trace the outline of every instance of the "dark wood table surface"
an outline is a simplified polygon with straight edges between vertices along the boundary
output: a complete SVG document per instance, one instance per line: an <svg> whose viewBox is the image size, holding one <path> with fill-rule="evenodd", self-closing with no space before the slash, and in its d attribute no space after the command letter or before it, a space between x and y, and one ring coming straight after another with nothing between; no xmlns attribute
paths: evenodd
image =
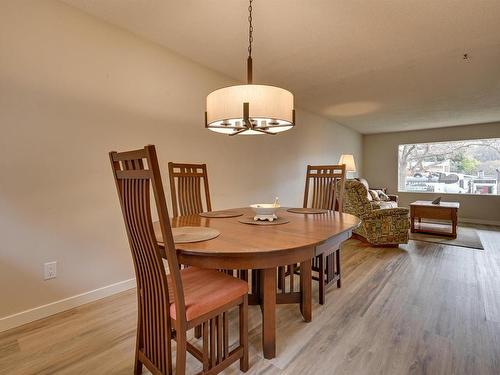
<svg viewBox="0 0 500 375"><path fill-rule="evenodd" d="M243 224L238 221L239 217L227 218L207 218L196 215L183 216L172 219L172 227L199 226L214 228L222 232L219 236L208 241L176 244L180 264L217 269L258 270L261 283L259 295L254 300L261 305L263 318L262 329L262 339L264 358L274 358L276 354L276 339L277 267L300 263L301 275L300 292L294 294L287 299L282 299L283 303L300 303L300 308L305 321L312 321L312 289L311 260L318 252L317 247L335 246L349 238L353 230L360 224L360 220L352 215L332 211L322 214L302 214L290 213L281 208L277 213L278 216L288 219L289 223L278 225L255 225ZM253 211L249 208L230 209L240 211L245 215L253 217Z"/></svg>

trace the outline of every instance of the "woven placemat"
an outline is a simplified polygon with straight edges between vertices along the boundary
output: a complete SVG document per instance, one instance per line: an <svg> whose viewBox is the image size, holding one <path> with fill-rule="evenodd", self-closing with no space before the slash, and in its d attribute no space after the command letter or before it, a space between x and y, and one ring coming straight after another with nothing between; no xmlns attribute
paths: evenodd
<svg viewBox="0 0 500 375"><path fill-rule="evenodd" d="M271 222L267 220L254 220L254 216L247 216L237 220L241 223L255 225L264 225L262 226L270 225L277 225L289 223L289 219L279 217Z"/></svg>
<svg viewBox="0 0 500 375"><path fill-rule="evenodd" d="M326 213L329 211L325 209L305 208L291 208L286 211L293 213L308 214L321 214Z"/></svg>
<svg viewBox="0 0 500 375"><path fill-rule="evenodd" d="M223 210L219 211L213 211L200 213L199 216L209 218L229 218L242 216L243 214L242 212L231 210Z"/></svg>
<svg viewBox="0 0 500 375"><path fill-rule="evenodd" d="M187 226L185 227L172 228L172 232L175 243L182 243L197 242L209 240L215 238L220 235L220 231L213 228L205 227L193 227Z"/></svg>
<svg viewBox="0 0 500 375"><path fill-rule="evenodd" d="M184 226L186 227L172 228L172 232L175 243L179 243L198 242L212 239L220 235L219 231L215 229L207 227L194 227ZM153 226L156 238L159 243L163 244L163 240L160 226L159 222L155 222Z"/></svg>

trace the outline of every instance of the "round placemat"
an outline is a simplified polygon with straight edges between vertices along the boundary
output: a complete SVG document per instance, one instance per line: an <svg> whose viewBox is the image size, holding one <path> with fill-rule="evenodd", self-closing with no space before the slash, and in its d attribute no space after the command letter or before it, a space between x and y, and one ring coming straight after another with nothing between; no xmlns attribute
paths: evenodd
<svg viewBox="0 0 500 375"><path fill-rule="evenodd" d="M212 239L220 235L219 231L215 229L207 227L194 227L186 226L184 227L172 228L173 239L175 243L179 243L198 242L207 240ZM163 241L160 224L159 222L154 222L153 227L156 239L159 243L163 244Z"/></svg>
<svg viewBox="0 0 500 375"><path fill-rule="evenodd" d="M321 214L326 213L329 211L325 209L305 208L291 208L286 211L293 213L308 214Z"/></svg>
<svg viewBox="0 0 500 375"><path fill-rule="evenodd" d="M277 225L289 223L289 219L279 217L271 222L267 220L254 220L254 216L247 216L237 220L241 223L255 225L264 225L262 226L270 225Z"/></svg>
<svg viewBox="0 0 500 375"><path fill-rule="evenodd" d="M220 231L213 228L205 227L194 227L186 226L184 227L172 228L172 232L175 243L182 243L197 242L209 240L215 238L220 235Z"/></svg>
<svg viewBox="0 0 500 375"><path fill-rule="evenodd" d="M229 218L242 216L243 214L242 212L231 210L223 210L219 211L214 211L199 213L199 216L209 218Z"/></svg>

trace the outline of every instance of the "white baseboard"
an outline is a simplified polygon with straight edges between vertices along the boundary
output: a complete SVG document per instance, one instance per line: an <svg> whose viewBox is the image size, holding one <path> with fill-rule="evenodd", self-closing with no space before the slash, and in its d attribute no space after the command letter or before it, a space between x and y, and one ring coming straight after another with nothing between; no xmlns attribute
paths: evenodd
<svg viewBox="0 0 500 375"><path fill-rule="evenodd" d="M129 289L136 287L136 283L135 278L132 278L90 291L70 297L31 309L27 310L1 318L0 319L0 332L8 330L36 320L38 320L63 311L94 301Z"/></svg>
<svg viewBox="0 0 500 375"><path fill-rule="evenodd" d="M462 222L462 223L479 224L487 225L500 226L500 221L485 220L477 219L459 218L459 223Z"/></svg>

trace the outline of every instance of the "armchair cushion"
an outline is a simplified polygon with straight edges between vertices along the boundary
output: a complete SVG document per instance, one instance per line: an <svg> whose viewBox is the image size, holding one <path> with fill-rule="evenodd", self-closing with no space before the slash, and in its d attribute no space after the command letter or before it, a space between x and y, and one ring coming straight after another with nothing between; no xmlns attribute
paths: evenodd
<svg viewBox="0 0 500 375"><path fill-rule="evenodd" d="M391 201L372 201L371 204L373 209L375 210L386 209L397 208L397 202Z"/></svg>

